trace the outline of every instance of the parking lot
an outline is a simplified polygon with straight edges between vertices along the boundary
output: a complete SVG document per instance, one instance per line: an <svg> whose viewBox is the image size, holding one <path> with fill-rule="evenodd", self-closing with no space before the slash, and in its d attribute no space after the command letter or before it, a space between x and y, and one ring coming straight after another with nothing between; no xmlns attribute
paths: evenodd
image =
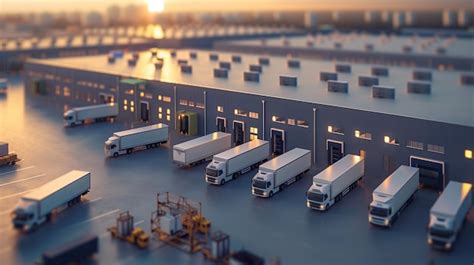
<svg viewBox="0 0 474 265"><path fill-rule="evenodd" d="M110 238L106 228L115 224L115 217L122 211L129 210L135 217L135 223L149 233L151 212L156 209L156 193L168 191L202 203L204 215L211 220L213 229L222 230L230 235L232 250L246 249L268 259L278 256L283 264L472 264L474 260L474 208L470 213L453 251L449 253L434 251L427 245L426 238L429 210L439 194L428 189L418 191L413 202L403 213L391 229L384 229L368 225L367 207L371 199L371 192L379 183L380 176L365 176L361 184L327 212L322 213L309 210L305 205L305 194L315 173L314 169L301 180L270 199L257 198L251 195L250 185L254 170L223 186L211 186L204 182L204 165L185 169L179 168L171 162L171 145L185 139L172 134L169 143L158 148L106 160L103 151L103 143L112 133L133 126L124 122L100 123L66 129L62 125L63 106L50 98L25 98L21 77L10 77L11 84L6 95L0 97L0 141L6 141L22 160L15 167L0 167L0 258L3 264L32 264L45 250L53 248L87 233L100 235L100 252L90 264L206 264L201 254L190 255L153 239L148 250L140 250L131 245ZM9 214L21 195L73 169L90 171L92 175L91 192L84 197L81 203L56 215L53 220L30 234L23 234L13 230Z"/></svg>

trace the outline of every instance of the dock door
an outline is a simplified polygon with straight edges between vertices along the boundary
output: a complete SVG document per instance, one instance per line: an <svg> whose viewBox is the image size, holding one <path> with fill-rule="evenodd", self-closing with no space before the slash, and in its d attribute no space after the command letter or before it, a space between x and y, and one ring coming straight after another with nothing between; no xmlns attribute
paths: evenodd
<svg viewBox="0 0 474 265"><path fill-rule="evenodd" d="M285 153L286 149L285 140L285 131L280 129L271 128L270 131L271 142L272 154L276 156Z"/></svg>
<svg viewBox="0 0 474 265"><path fill-rule="evenodd" d="M422 186L432 188L439 191L443 190L445 185L444 162L414 156L410 156L410 166L419 168L419 181Z"/></svg>
<svg viewBox="0 0 474 265"><path fill-rule="evenodd" d="M216 131L219 132L226 132L226 119L221 117L217 117L216 120L216 128L217 126Z"/></svg>
<svg viewBox="0 0 474 265"><path fill-rule="evenodd" d="M328 165L332 165L343 157L344 157L344 143L340 141L328 140L327 141L326 146L328 158Z"/></svg>
<svg viewBox="0 0 474 265"><path fill-rule="evenodd" d="M145 101L141 101L140 104L140 117L141 121L146 122L148 122L149 118L149 103Z"/></svg>
<svg viewBox="0 0 474 265"><path fill-rule="evenodd" d="M245 142L245 129L244 122L240 121L234 121L233 124L233 135L235 146L242 144Z"/></svg>

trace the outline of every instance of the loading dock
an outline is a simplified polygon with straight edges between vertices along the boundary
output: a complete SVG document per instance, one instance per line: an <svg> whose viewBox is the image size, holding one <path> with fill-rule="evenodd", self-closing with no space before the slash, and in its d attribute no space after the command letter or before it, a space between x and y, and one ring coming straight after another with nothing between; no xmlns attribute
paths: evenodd
<svg viewBox="0 0 474 265"><path fill-rule="evenodd" d="M140 117L141 121L146 122L150 121L149 120L149 103L146 101L140 101Z"/></svg>
<svg viewBox="0 0 474 265"><path fill-rule="evenodd" d="M340 141L330 140L328 138L326 145L327 149L328 161L328 165L332 165L343 157L344 157L344 143Z"/></svg>
<svg viewBox="0 0 474 265"><path fill-rule="evenodd" d="M216 120L216 131L221 132L226 132L226 118L221 117L217 117Z"/></svg>
<svg viewBox="0 0 474 265"><path fill-rule="evenodd" d="M424 187L432 188L438 191L443 191L445 184L445 163L441 161L434 160L415 156L410 156L410 167L416 167L420 169L420 184Z"/></svg>
<svg viewBox="0 0 474 265"><path fill-rule="evenodd" d="M273 155L277 156L282 154L285 153L286 149L285 138L285 131L280 129L272 128L270 129L271 147L272 155Z"/></svg>
<svg viewBox="0 0 474 265"><path fill-rule="evenodd" d="M236 146L244 143L245 141L245 126L244 122L240 121L234 121L233 124L233 135L234 143Z"/></svg>

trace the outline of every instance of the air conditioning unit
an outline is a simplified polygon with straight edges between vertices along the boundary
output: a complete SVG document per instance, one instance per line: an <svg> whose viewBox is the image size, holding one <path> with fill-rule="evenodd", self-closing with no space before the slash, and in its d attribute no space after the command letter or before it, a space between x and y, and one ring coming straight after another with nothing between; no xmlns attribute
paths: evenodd
<svg viewBox="0 0 474 265"><path fill-rule="evenodd" d="M320 72L320 81L321 81L337 80L338 78L338 77L337 73L331 72Z"/></svg>
<svg viewBox="0 0 474 265"><path fill-rule="evenodd" d="M379 81L377 77L367 76L359 76L358 78L358 82L359 86L362 86L371 87L375 85L379 85Z"/></svg>
<svg viewBox="0 0 474 265"><path fill-rule="evenodd" d="M227 69L217 68L215 69L214 70L214 77L219 78L227 79L228 77L228 71Z"/></svg>
<svg viewBox="0 0 474 265"><path fill-rule="evenodd" d="M372 86L372 97L374 98L391 99L395 99L395 88L386 86Z"/></svg>
<svg viewBox="0 0 474 265"><path fill-rule="evenodd" d="M414 80L427 81L431 81L432 79L432 72L428 71L419 70L415 70L414 72L413 70L413 78Z"/></svg>
<svg viewBox="0 0 474 265"><path fill-rule="evenodd" d="M241 63L242 59L241 56L237 55L232 55L231 59L233 63L234 62L237 63Z"/></svg>
<svg viewBox="0 0 474 265"><path fill-rule="evenodd" d="M268 58L262 57L258 59L259 64L262 65L269 65L270 63L270 59Z"/></svg>
<svg viewBox="0 0 474 265"><path fill-rule="evenodd" d="M251 72L244 72L244 81L251 82L259 82L260 78L259 78L260 76L258 72L253 72L249 71Z"/></svg>
<svg viewBox="0 0 474 265"><path fill-rule="evenodd" d="M431 83L427 82L419 81L411 81L407 82L407 91L408 93L419 94L430 94L431 92Z"/></svg>
<svg viewBox="0 0 474 265"><path fill-rule="evenodd" d="M335 71L341 73L351 73L351 65L349 64L336 64L335 67Z"/></svg>
<svg viewBox="0 0 474 265"><path fill-rule="evenodd" d="M280 86L286 86L297 87L297 77L289 76L279 76Z"/></svg>
<svg viewBox="0 0 474 265"><path fill-rule="evenodd" d="M181 72L184 73L191 74L192 72L192 67L191 65L183 64L181 66Z"/></svg>
<svg viewBox="0 0 474 265"><path fill-rule="evenodd" d="M372 75L377 76L388 76L389 74L389 69L386 67L372 67L371 72Z"/></svg>
<svg viewBox="0 0 474 265"><path fill-rule="evenodd" d="M210 54L209 57L210 60L213 61L217 61L219 57L218 54Z"/></svg>
<svg viewBox="0 0 474 265"><path fill-rule="evenodd" d="M262 66L260 65L250 65L249 68L250 71L255 72L262 73Z"/></svg>
<svg viewBox="0 0 474 265"><path fill-rule="evenodd" d="M327 88L328 92L341 93L348 93L348 83L349 82L345 81L329 80L327 84Z"/></svg>
<svg viewBox="0 0 474 265"><path fill-rule="evenodd" d="M301 61L292 59L287 61L287 66L290 68L300 68L300 62Z"/></svg>

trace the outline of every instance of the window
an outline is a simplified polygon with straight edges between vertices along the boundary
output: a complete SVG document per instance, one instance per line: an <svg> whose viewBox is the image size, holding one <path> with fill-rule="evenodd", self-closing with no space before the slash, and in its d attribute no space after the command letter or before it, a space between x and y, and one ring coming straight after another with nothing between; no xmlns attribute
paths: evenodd
<svg viewBox="0 0 474 265"><path fill-rule="evenodd" d="M258 139L258 128L254 127L250 127L250 140Z"/></svg>
<svg viewBox="0 0 474 265"><path fill-rule="evenodd" d="M63 94L66 98L67 97L71 96L71 92L70 88L66 86L66 87L63 88Z"/></svg>
<svg viewBox="0 0 474 265"><path fill-rule="evenodd" d="M163 113L162 115L163 110L162 107L158 107L158 118L161 119L163 118Z"/></svg>
<svg viewBox="0 0 474 265"><path fill-rule="evenodd" d="M344 133L342 129L338 127L332 126L328 126L328 132L334 134L344 135Z"/></svg>
<svg viewBox="0 0 474 265"><path fill-rule="evenodd" d="M288 125L296 125L296 120L291 118L288 118L287 121Z"/></svg>
<svg viewBox="0 0 474 265"><path fill-rule="evenodd" d="M130 108L131 113L132 112L134 112L134 107L132 105Z"/></svg>
<svg viewBox="0 0 474 265"><path fill-rule="evenodd" d="M159 107L158 110L159 113L162 113L162 107Z"/></svg>
<svg viewBox="0 0 474 265"><path fill-rule="evenodd" d="M399 144L398 140L392 137L388 136L384 136L384 142L388 144L396 145L400 145Z"/></svg>
<svg viewBox="0 0 474 265"><path fill-rule="evenodd" d="M193 101L188 101L188 106L193 107L195 106L195 102Z"/></svg>
<svg viewBox="0 0 474 265"><path fill-rule="evenodd" d="M431 144L428 144L427 147L427 151L436 153L443 154L445 153L444 146L440 146Z"/></svg>
<svg viewBox="0 0 474 265"><path fill-rule="evenodd" d="M223 106L217 106L217 111L220 112L224 112L224 110Z"/></svg>
<svg viewBox="0 0 474 265"><path fill-rule="evenodd" d="M272 120L273 122L285 124L286 122L286 120L285 119L278 116L272 116Z"/></svg>
<svg viewBox="0 0 474 265"><path fill-rule="evenodd" d="M171 115L167 115L166 117L167 121L170 121L171 119Z"/></svg>
<svg viewBox="0 0 474 265"><path fill-rule="evenodd" d="M163 96L163 101L166 102L171 102L171 97L167 96Z"/></svg>
<svg viewBox="0 0 474 265"><path fill-rule="evenodd" d="M258 119L259 118L259 114L256 112L249 112L249 117L251 118Z"/></svg>
<svg viewBox="0 0 474 265"><path fill-rule="evenodd" d="M234 109L234 114L238 116L245 116L245 117L247 116L247 112L239 109Z"/></svg>
<svg viewBox="0 0 474 265"><path fill-rule="evenodd" d="M366 151L362 149L361 149L359 153L360 157L364 158L365 160L366 156Z"/></svg>
<svg viewBox="0 0 474 265"><path fill-rule="evenodd" d="M130 105L133 106L134 106L134 101L130 101Z"/></svg>
<svg viewBox="0 0 474 265"><path fill-rule="evenodd" d="M126 99L124 99L123 102L124 105L127 105L128 104L128 100Z"/></svg>
<svg viewBox="0 0 474 265"><path fill-rule="evenodd" d="M187 106L188 105L188 101L186 100L181 99L179 102L180 105Z"/></svg>
<svg viewBox="0 0 474 265"><path fill-rule="evenodd" d="M407 140L407 143L406 147L414 149L423 150L424 148L424 144L422 142L412 141L414 140L409 140L408 142Z"/></svg>
<svg viewBox="0 0 474 265"><path fill-rule="evenodd" d="M163 98L162 95L158 95L158 97L157 97L160 102Z"/></svg>
<svg viewBox="0 0 474 265"><path fill-rule="evenodd" d="M123 107L123 110L127 110L128 108L127 104L126 106L125 104Z"/></svg>
<svg viewBox="0 0 474 265"><path fill-rule="evenodd" d="M470 159L474 158L473 157L473 152L472 150L466 149L464 152L464 154L465 158Z"/></svg>
<svg viewBox="0 0 474 265"><path fill-rule="evenodd" d="M305 128L309 128L309 123L308 125L307 121L301 120L297 120L297 126Z"/></svg>
<svg viewBox="0 0 474 265"><path fill-rule="evenodd" d="M170 108L169 109L168 107L166 112L169 116L171 113L171 112Z"/></svg>
<svg viewBox="0 0 474 265"><path fill-rule="evenodd" d="M204 109L205 108L204 103L200 102L196 102L196 108Z"/></svg>
<svg viewBox="0 0 474 265"><path fill-rule="evenodd" d="M359 131L360 130L355 130L355 137L360 139L371 140L372 140L372 136L371 133Z"/></svg>
<svg viewBox="0 0 474 265"><path fill-rule="evenodd" d="M141 93L140 91L140 97L144 97L145 95L146 94L142 91Z"/></svg>

